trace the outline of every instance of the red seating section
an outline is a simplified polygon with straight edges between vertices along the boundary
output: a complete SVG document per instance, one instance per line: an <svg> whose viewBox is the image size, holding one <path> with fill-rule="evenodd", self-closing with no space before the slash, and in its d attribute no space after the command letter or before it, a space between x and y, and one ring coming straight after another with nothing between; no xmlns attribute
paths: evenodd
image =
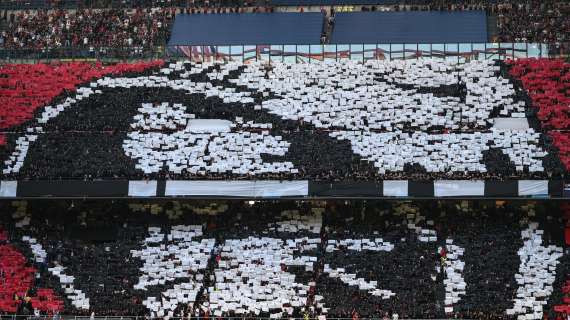
<svg viewBox="0 0 570 320"><path fill-rule="evenodd" d="M51 64L10 64L0 67L0 130L4 130L20 124L32 118L34 113L38 108L50 103L53 98L61 94L66 90L74 91L79 84L110 74L121 74L129 72L141 72L149 68L162 65L163 61L159 60L150 62L129 63L104 66L99 63L94 64L82 62ZM1 136L0 145L5 145L5 137Z"/></svg>
<svg viewBox="0 0 570 320"><path fill-rule="evenodd" d="M555 145L559 150L559 155L562 162L569 171L570 169L570 132L562 132L552 131L548 134L553 137Z"/></svg>
<svg viewBox="0 0 570 320"><path fill-rule="evenodd" d="M541 122L544 129L550 130L549 134L553 137L555 145L560 149L560 158L568 170L570 169L570 132L566 131L570 129L570 63L555 59L520 59L508 62L511 66L510 72L512 76L521 80L524 87L528 92L534 106L538 108L538 117Z"/></svg>
<svg viewBox="0 0 570 320"><path fill-rule="evenodd" d="M508 62L511 66L510 74L521 81L524 88L528 93L532 101L534 107L538 108L538 117L543 127L553 139L555 145L559 150L559 157L568 171L570 168L570 63L554 59L520 59ZM560 315L570 315L570 279L567 279L562 289L563 297L563 304L554 306L554 311ZM566 222L565 233L565 239L566 245L570 245L570 204L565 203L560 206Z"/></svg>
<svg viewBox="0 0 570 320"><path fill-rule="evenodd" d="M27 259L13 246L9 244L0 244L0 279L0 311L14 313L17 311L17 302L13 300L13 295L16 294L23 297L31 287L34 280L36 269L27 265ZM32 306L37 309L51 313L63 310L63 301L55 293L52 289L37 289L37 296L32 298ZM0 228L0 240L6 240L7 236L6 232Z"/></svg>

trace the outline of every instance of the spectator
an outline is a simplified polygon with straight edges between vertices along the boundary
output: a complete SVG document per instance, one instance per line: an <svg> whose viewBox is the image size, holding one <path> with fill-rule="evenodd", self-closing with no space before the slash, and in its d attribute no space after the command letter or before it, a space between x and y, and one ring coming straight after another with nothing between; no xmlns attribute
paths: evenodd
<svg viewBox="0 0 570 320"><path fill-rule="evenodd" d="M570 3L563 1L543 1L534 0L526 2L502 3L497 6L498 33L497 40L501 42L530 42L551 43L566 42L570 41L570 19L568 18L570 13Z"/></svg>
<svg viewBox="0 0 570 320"><path fill-rule="evenodd" d="M252 246L238 252L235 243L240 241L274 239L278 244L290 241L297 243L295 260L308 255L316 258L315 269L304 269L290 265L280 271L304 284L313 282L306 305L296 307L292 317L302 318L306 309L309 319L323 313L316 305L324 303L329 318L428 318L517 319L504 313L511 307L518 288L515 277L521 263L518 253L525 252L521 236L531 218L537 222L545 237L536 234L546 246L563 244L564 216L557 203L547 202L530 203L510 202L501 207L492 202L443 201L417 202L368 201L364 202L259 202L251 205L246 202L225 202L209 203L183 202L79 201L72 209L68 202L19 202L16 209L9 203L1 203L2 212L21 212L17 217L7 213L0 218L1 225L10 226L24 217L29 224L13 229L15 243L24 246L23 236L33 237L48 254L50 267L64 266L66 274L75 276L74 287L90 298L90 310L81 311L67 306L65 311L78 315L144 316L150 313L147 308L148 297L157 297L158 301L168 300L167 292L175 285L200 281L198 277L207 281L202 293L196 292L196 304L179 304L173 312L176 316L186 316L195 312L212 319L212 310L219 306L207 303L222 291L230 293L224 283L234 284L233 279L221 276L225 270L239 267L240 272L263 267L269 257L283 260L284 251L273 251L265 246L261 258ZM432 277L438 258L437 247L449 241L466 250L461 260L465 265L461 276L468 285L467 291L454 306L454 313L443 314L444 276ZM207 239L215 240L216 250L202 254L190 250L192 259L208 259L201 269L179 273L171 271L180 266L179 248L195 249ZM342 273L341 269L367 281L375 281L377 287L392 291L396 295L383 299L330 273L332 269ZM569 263L565 255L560 261L552 287L559 292ZM162 274L174 278L163 284L152 284L141 290L134 287L139 281ZM42 286L56 288L63 298L68 296L48 271L42 274ZM199 238L188 240L186 234L180 236L181 226L191 226L200 233ZM375 251L370 248L362 248L378 241L394 245L387 251ZM150 248L158 258L134 256L142 247ZM427 243L419 238L423 231L434 232L436 239ZM315 239L319 245L312 249L301 249L308 244L302 239ZM235 305L218 317L237 317ZM547 315L550 306L563 298L553 296L544 307ZM266 273L249 279L253 285L265 280ZM150 269L155 261L163 261L169 268ZM458 261L453 249L447 253L450 260ZM266 318L270 311L262 311L256 316ZM154 237L148 226L161 231ZM32 253L25 251L29 261L35 259ZM215 227L201 228L202 222ZM239 318L248 318L254 314L247 313ZM44 223L46 216L52 222Z"/></svg>
<svg viewBox="0 0 570 320"><path fill-rule="evenodd" d="M169 32L173 19L173 12L169 9L139 9L133 10L87 10L79 9L74 13L62 10L29 12L25 11L18 13L14 22L10 22L7 29L3 32L4 48L17 49L23 48L34 49L67 47L122 47L131 46L147 48L164 45L168 38Z"/></svg>
<svg viewBox="0 0 570 320"><path fill-rule="evenodd" d="M241 179L309 179L313 181L341 181L464 179L500 179L519 178L542 179L563 176L566 172L551 141L544 136L535 114L528 112L528 120L534 131L523 138L528 142L525 147L517 145L518 149L530 148L524 157L508 153L504 146L483 148L468 161L462 157L448 157L451 144L449 137L456 137L460 132L462 148L482 144L475 137L482 134L497 142L520 134L520 130L499 132L495 137L489 136L490 123L476 119L496 118L502 105L525 112L529 105L528 97L518 82L509 80L508 65L477 61L470 62L467 66L489 71L473 79L446 78L447 84L423 88L418 80L435 79L467 67L440 66L441 60L413 60L415 65L404 72L379 71L402 65L397 61L362 64L326 63L326 68L318 69L319 64L289 66L273 61L269 70L266 63L206 65L187 62L172 63L162 70L142 73L136 83L129 77L119 77L101 82L79 91L101 90L67 108L65 112L51 115L48 121L38 123L45 129L35 142L31 140L22 166L14 161L15 166L5 175L20 179L83 179L110 178L137 179L211 179L216 180ZM159 123L138 124L138 119L161 119L167 112L176 114L179 122L187 118L225 120L236 126L218 142L219 150L209 150L208 163L229 167L223 155L235 144L229 137L240 137L247 133L267 132L261 140L266 146L259 161L249 163L251 155L230 151L241 162L230 164L240 170L220 170L211 164L199 165L175 154L191 143L177 135L194 135L179 123L170 127ZM327 127L316 121L317 117L291 120L291 115L300 113L302 95L294 96L302 90L313 96L317 88L309 78L330 79L337 83L323 84L329 92L339 91L338 86L356 85L349 80L348 69L377 80L359 86L378 94L366 103L373 105L386 98L397 100L405 96L414 98L375 109L373 118L365 108L345 112L339 102L333 105L316 100L304 103L303 109L313 108ZM497 99L482 106L474 101L461 103L463 110L478 111L471 120L458 114L448 119L437 120L465 95L465 83L482 84L481 78L487 83L496 83L501 95L513 101L504 103ZM338 134L372 128L373 133L365 138L372 143L379 141L388 147L393 144L377 138L389 136L383 131L399 126L403 132L398 155L390 155L392 163L374 161L387 156L378 153L386 150L381 143L363 151L365 147L355 135L338 138ZM238 79L248 79L250 90L240 84L230 98L212 95L208 97L199 89L213 83L221 88L233 88ZM401 152L411 152L401 146L411 146L414 137L437 140L433 143L424 142L414 157L421 160L401 159ZM417 101L426 97L443 97L439 111L432 113ZM160 132L170 146L159 152L145 141ZM280 89L280 100L271 90L283 87L282 80L290 78L300 85L285 91ZM198 85L190 93L176 84L183 79L182 75ZM428 65L449 68L444 72L426 74ZM422 161L432 157L447 166L440 168ZM297 108L283 102L285 98L299 102ZM162 71L169 74L168 78L159 76L160 85L150 75L163 75ZM3 161L9 161L14 148L10 147ZM271 110L253 106L274 103ZM204 157L199 149L195 149L193 159ZM213 138L209 132L203 142L208 146ZM391 119L392 110L398 110L400 117ZM275 163L261 172L260 165ZM156 118L148 117L155 111L162 115ZM500 82L493 72L505 75ZM415 121L421 113L422 127ZM309 77L302 73L314 69ZM77 92L69 92L70 97L76 96ZM258 128L249 128L249 121ZM286 111L288 116L276 116Z"/></svg>

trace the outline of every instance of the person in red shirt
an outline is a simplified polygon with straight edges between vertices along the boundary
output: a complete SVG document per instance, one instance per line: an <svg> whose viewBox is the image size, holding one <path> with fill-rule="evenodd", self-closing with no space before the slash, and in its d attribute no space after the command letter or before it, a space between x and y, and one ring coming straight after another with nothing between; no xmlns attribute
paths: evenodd
<svg viewBox="0 0 570 320"><path fill-rule="evenodd" d="M355 308L352 312L352 320L359 320L359 314Z"/></svg>

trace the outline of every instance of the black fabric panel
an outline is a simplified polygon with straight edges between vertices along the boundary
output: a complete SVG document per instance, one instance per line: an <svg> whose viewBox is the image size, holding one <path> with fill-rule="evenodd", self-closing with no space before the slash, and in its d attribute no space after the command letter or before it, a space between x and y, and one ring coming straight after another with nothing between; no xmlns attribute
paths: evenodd
<svg viewBox="0 0 570 320"><path fill-rule="evenodd" d="M125 180L117 181L49 181L22 181L18 182L17 195L20 197L103 197L127 197L128 193L128 181Z"/></svg>
<svg viewBox="0 0 570 320"><path fill-rule="evenodd" d="M570 184L564 184L563 192L563 196L565 197L569 197L570 199Z"/></svg>
<svg viewBox="0 0 570 320"><path fill-rule="evenodd" d="M382 182L344 182L322 183L309 182L309 195L314 196L348 197L380 197L383 195L382 186Z"/></svg>
<svg viewBox="0 0 570 320"><path fill-rule="evenodd" d="M409 181L408 184L408 196L413 197L434 197L434 185L433 181L427 182L413 181Z"/></svg>
<svg viewBox="0 0 570 320"><path fill-rule="evenodd" d="M157 183L157 187L156 196L159 197L164 197L165 195L166 184L166 180L158 180Z"/></svg>
<svg viewBox="0 0 570 320"><path fill-rule="evenodd" d="M484 193L486 197L518 197L518 180L510 180L508 181L485 181L485 191Z"/></svg>
<svg viewBox="0 0 570 320"><path fill-rule="evenodd" d="M79 239L87 241L116 241L118 238L118 228L115 226L109 226L107 225L103 227L72 227L70 232L70 236L75 239Z"/></svg>
<svg viewBox="0 0 570 320"><path fill-rule="evenodd" d="M331 187L331 183L319 182L309 181L309 185L308 190L309 196L318 196L322 194L327 192Z"/></svg>
<svg viewBox="0 0 570 320"><path fill-rule="evenodd" d="M552 197L562 197L563 195L564 188L564 184L562 180L550 180L548 184L549 195Z"/></svg>

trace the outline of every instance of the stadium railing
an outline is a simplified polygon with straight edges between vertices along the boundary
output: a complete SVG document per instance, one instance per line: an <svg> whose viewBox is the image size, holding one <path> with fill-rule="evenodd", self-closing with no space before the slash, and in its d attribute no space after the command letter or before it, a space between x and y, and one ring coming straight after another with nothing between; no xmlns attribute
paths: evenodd
<svg viewBox="0 0 570 320"><path fill-rule="evenodd" d="M370 60L416 59L420 57L440 57L459 62L464 62L470 59L495 59L541 57L549 57L549 51L550 45L544 44L514 43L449 43L447 44L341 44L319 45L264 45L250 46L246 45L230 46L213 46L209 45L193 46L171 46L166 48L166 56L173 59L183 58L198 61L229 60L246 62L253 60L289 62L304 62L346 59L365 61Z"/></svg>
<svg viewBox="0 0 570 320"><path fill-rule="evenodd" d="M259 60L263 61L296 62L328 61L346 59L364 61L378 59L390 60L401 59L416 59L420 57L439 57L460 63L473 59L539 58L567 56L569 52L558 48L570 48L570 45L562 46L556 45L525 43L449 43L447 44L341 44L319 45L234 45L230 46L208 45L174 46L145 48L139 47L82 48L22 49L4 49L0 47L0 62L9 63L23 63L46 62L54 60L87 61L91 60L112 62L119 61L165 59L187 59L199 62L230 60L244 62Z"/></svg>

